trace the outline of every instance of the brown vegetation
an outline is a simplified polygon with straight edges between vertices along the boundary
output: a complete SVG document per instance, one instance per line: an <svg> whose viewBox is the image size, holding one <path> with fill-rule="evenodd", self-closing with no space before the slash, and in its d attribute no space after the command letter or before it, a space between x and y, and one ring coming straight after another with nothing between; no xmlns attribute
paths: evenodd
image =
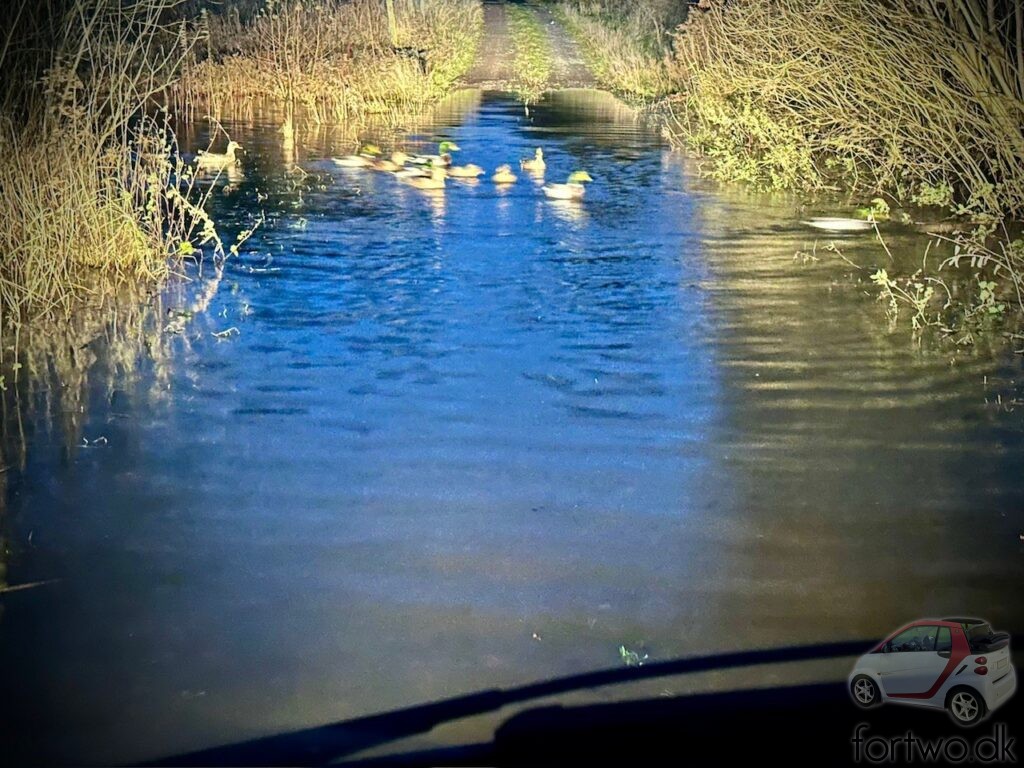
<svg viewBox="0 0 1024 768"><path fill-rule="evenodd" d="M192 172L179 160L165 115L147 116L146 109L174 71L173 50L187 50L193 42L164 20L175 4L169 0L126 4L113 0L71 0L34 4L24 0L8 23L0 64L7 74L0 96L0 324L4 337L26 320L45 314L69 314L76 300L99 293L98 273L115 282L125 278L160 278L168 272L169 257L196 253L199 249L224 252L218 233L203 208L204 198L196 189Z"/></svg>
<svg viewBox="0 0 1024 768"><path fill-rule="evenodd" d="M299 109L316 121L340 120L368 114L412 112L443 94L472 63L482 26L482 12L476 0L433 0L428 3L399 2L390 20L378 0L324 0L312 4L289 0L273 0L249 16L234 8L220 14L202 13L188 27L203 41L183 58L181 75L171 90L172 101L182 109L202 108L216 113L245 102L271 97Z"/></svg>

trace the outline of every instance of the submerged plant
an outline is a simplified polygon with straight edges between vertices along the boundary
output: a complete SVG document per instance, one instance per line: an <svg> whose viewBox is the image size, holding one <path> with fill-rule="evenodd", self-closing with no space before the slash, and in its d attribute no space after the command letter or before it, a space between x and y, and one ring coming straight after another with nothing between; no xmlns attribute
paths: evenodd
<svg viewBox="0 0 1024 768"><path fill-rule="evenodd" d="M889 219L891 211L890 207L884 199L876 197L871 200L870 205L863 207L857 209L857 214L862 218L872 221L884 221Z"/></svg>
<svg viewBox="0 0 1024 768"><path fill-rule="evenodd" d="M1020 314L1024 315L1024 239L991 241L993 230L992 226L981 226L972 233L940 238L953 246L954 253L939 264L939 272L953 273L948 279L926 274L923 267L907 277L894 277L885 269L879 268L869 278L879 289L879 299L885 303L891 327L895 327L903 308L909 311L912 329L916 332L928 327L936 328L945 334L960 334L959 343L972 343L976 332L998 327L1012 302Z"/></svg>
<svg viewBox="0 0 1024 768"><path fill-rule="evenodd" d="M996 281L985 281L980 275L977 279L978 285L978 301L976 305L977 310L988 315L1002 315L1006 307L1005 303L997 301L996 294Z"/></svg>
<svg viewBox="0 0 1024 768"><path fill-rule="evenodd" d="M880 289L879 299L886 303L886 309L891 324L895 325L902 305L912 310L911 319L912 328L916 331L928 326L940 326L941 322L938 314L930 314L930 305L935 293L934 286L926 283L929 278L922 279L919 271L906 278L898 279L891 277L885 269L879 269L869 277Z"/></svg>
<svg viewBox="0 0 1024 768"><path fill-rule="evenodd" d="M644 662L648 659L648 654L644 653L642 654L638 651L627 649L625 645L620 645L619 650L620 659L628 667L637 667L642 666Z"/></svg>

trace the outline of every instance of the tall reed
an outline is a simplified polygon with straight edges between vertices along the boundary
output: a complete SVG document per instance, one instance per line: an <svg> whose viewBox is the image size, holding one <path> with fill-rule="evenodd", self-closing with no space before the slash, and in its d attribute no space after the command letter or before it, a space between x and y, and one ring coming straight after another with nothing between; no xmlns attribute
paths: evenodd
<svg viewBox="0 0 1024 768"><path fill-rule="evenodd" d="M167 21L178 3L170 0L125 3L120 0L22 0L12 16L6 17L0 64L6 75L0 94L0 335L9 336L11 329L42 314L69 314L79 298L96 296L102 289L94 278L159 278L168 272L168 257L204 249L223 252L222 244L188 168L179 160L166 115L146 116L153 99L173 78L179 56L194 45L184 26Z"/></svg>
<svg viewBox="0 0 1024 768"><path fill-rule="evenodd" d="M180 108L197 108L218 113L235 105L271 97L302 110L316 121L338 121L369 114L415 111L444 93L472 62L482 27L482 12L478 0L437 0L399 3L395 9L393 26L377 0L322 0L313 4L296 0L267 0L257 12L247 16L231 8L223 14L202 13L191 26L202 42L183 59L182 75L170 91L172 101Z"/></svg>

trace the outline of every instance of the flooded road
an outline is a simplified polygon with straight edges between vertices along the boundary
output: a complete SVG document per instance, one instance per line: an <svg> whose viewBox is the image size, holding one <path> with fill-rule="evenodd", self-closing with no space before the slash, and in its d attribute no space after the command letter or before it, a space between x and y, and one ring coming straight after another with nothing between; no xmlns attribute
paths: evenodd
<svg viewBox="0 0 1024 768"><path fill-rule="evenodd" d="M4 689L2 738L21 759L81 762L138 760L374 713L448 696L621 665L620 645L660 660L709 652L875 637L914 617L939 614L982 615L1004 630L1023 630L1024 555L1018 540L1024 506L1024 425L1022 360L1008 350L920 348L902 330L890 334L866 276L822 248L809 258L815 240L795 202L712 185L611 98L567 91L529 109L501 96L468 94L403 143L422 148L448 137L462 148L455 160L492 168L544 149L551 181L582 167L595 179L582 204L551 204L526 174L510 189L455 183L433 196L399 184L389 175L334 167L327 157L350 150L325 132L300 138L295 159L272 121L225 122L244 147L244 173L216 203L220 220L241 226L262 208L268 221L217 277L212 269L167 292L155 325L182 316L182 333L161 333L126 373L115 341L97 341L73 435L59 398L35 397L24 407L25 462L7 471L7 582L61 579L58 583L0 596L0 674ZM842 254L859 266L889 264L872 237L846 236ZM925 240L893 228L888 244L907 265L920 262ZM657 682L651 691L685 692L688 682ZM705 680L708 686L773 681L768 673L755 680ZM468 725L451 738L488 738ZM837 678L848 670L840 663L820 673ZM288 171L295 160L313 177Z"/></svg>

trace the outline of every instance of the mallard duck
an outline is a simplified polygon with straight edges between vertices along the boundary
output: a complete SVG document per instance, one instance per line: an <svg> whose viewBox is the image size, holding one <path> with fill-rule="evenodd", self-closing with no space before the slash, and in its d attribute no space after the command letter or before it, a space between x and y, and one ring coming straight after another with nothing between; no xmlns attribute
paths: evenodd
<svg viewBox="0 0 1024 768"><path fill-rule="evenodd" d="M484 169L477 165L471 163L460 166L449 166L447 169L447 175L452 178L469 179L474 179L484 174Z"/></svg>
<svg viewBox="0 0 1024 768"><path fill-rule="evenodd" d="M225 153L215 153L201 150L197 154L197 167L203 169L223 169L234 165L237 161L236 154L236 150L241 149L241 145L232 140L228 143L227 148Z"/></svg>
<svg viewBox="0 0 1024 768"><path fill-rule="evenodd" d="M533 158L520 159L520 167L525 170L533 172L543 172L546 168L546 164L544 160L542 148L537 147Z"/></svg>
<svg viewBox="0 0 1024 768"><path fill-rule="evenodd" d="M419 189L430 190L434 190L443 189L446 185L446 173L443 167L432 167L429 176L413 176L402 179L404 182Z"/></svg>
<svg viewBox="0 0 1024 768"><path fill-rule="evenodd" d="M563 184L548 184L543 187L543 192L548 198L562 200L574 200L582 198L585 193L584 182L594 181L586 171L576 171L569 175L567 182Z"/></svg>
<svg viewBox="0 0 1024 768"><path fill-rule="evenodd" d="M427 165L445 167L451 165L452 161L451 152L459 151L460 147L453 142L445 140L439 143L438 148L438 153L435 155L419 155L411 158L412 163L420 165Z"/></svg>
<svg viewBox="0 0 1024 768"><path fill-rule="evenodd" d="M389 172L397 172L403 169L405 164L409 160L409 156L405 153L401 151L394 151L389 159L387 158L376 159L371 161L371 167L375 170Z"/></svg>
<svg viewBox="0 0 1024 768"><path fill-rule="evenodd" d="M505 164L498 167L491 178L494 183L499 184L511 184L517 182L517 177L512 171L510 165Z"/></svg>
<svg viewBox="0 0 1024 768"><path fill-rule="evenodd" d="M332 158L333 163L341 167L357 168L366 167L370 167L377 159L382 151L375 145L369 144L364 146L359 154Z"/></svg>

